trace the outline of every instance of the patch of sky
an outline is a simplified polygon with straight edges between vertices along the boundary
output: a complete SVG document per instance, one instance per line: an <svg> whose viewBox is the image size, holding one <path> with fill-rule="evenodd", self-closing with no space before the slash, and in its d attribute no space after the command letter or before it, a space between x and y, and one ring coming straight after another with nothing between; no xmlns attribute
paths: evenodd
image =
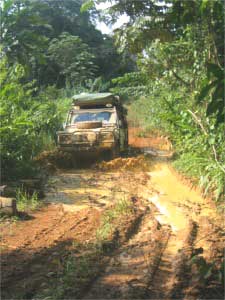
<svg viewBox="0 0 225 300"><path fill-rule="evenodd" d="M97 21L96 23L97 29L98 29L104 34L112 34L114 30L121 27L121 26L129 21L129 17L128 16L124 14L119 17L116 23L112 25L108 25L101 21ZM103 11L111 6L112 4L108 2L104 2L106 3L101 3L96 5L97 10L102 11Z"/></svg>

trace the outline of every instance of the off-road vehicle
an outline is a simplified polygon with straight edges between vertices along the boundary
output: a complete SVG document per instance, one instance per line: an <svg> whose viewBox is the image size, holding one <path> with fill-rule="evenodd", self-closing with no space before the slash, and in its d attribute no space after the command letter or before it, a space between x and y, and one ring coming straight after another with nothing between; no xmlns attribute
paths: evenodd
<svg viewBox="0 0 225 300"><path fill-rule="evenodd" d="M126 110L122 105L118 97L110 93L95 93L91 94L83 93L82 94L73 96L73 104L71 109L69 110L66 123L63 131L57 132L59 150L73 152L78 154L106 152L110 153L112 158L118 156L121 151L126 151L128 144L128 130L126 116Z"/></svg>

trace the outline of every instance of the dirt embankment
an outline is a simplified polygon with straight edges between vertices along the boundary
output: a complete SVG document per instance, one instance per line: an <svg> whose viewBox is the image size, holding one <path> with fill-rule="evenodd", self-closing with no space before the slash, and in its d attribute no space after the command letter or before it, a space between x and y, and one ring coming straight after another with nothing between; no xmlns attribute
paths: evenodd
<svg viewBox="0 0 225 300"><path fill-rule="evenodd" d="M3 299L137 299L223 299L221 280L222 273L220 269L223 256L223 248L225 239L223 222L213 203L204 199L195 191L190 189L181 182L171 170L167 162L158 162L147 156L141 155L135 157L119 158L112 161L99 163L92 168L61 170L50 176L45 191L45 205L38 211L29 213L26 219L14 222L5 220L1 225L2 292ZM163 139L157 141L153 138L139 137L131 130L130 142L137 147L145 147L162 150Z"/></svg>
<svg viewBox="0 0 225 300"><path fill-rule="evenodd" d="M129 128L129 145L134 148L138 148L140 149L147 148L151 148L157 150L165 150L169 151L172 150L172 145L169 139L166 137L159 136L159 134L154 134L149 135L145 133L142 129L132 127L134 128Z"/></svg>

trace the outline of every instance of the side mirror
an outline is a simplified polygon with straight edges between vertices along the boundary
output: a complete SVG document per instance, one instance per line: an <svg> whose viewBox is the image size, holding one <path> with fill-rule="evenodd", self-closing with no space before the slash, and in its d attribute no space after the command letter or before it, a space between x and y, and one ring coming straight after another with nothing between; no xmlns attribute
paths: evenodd
<svg viewBox="0 0 225 300"><path fill-rule="evenodd" d="M63 130L65 130L66 126L66 122L65 121L62 125Z"/></svg>
<svg viewBox="0 0 225 300"><path fill-rule="evenodd" d="M122 122L123 121L119 120L119 126L122 127Z"/></svg>

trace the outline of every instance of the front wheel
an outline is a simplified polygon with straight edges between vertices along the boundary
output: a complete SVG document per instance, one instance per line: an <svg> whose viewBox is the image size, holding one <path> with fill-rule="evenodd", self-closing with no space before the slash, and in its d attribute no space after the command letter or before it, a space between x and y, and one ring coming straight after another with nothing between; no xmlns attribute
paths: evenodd
<svg viewBox="0 0 225 300"><path fill-rule="evenodd" d="M73 169L77 168L77 158L75 154L73 152L71 162L71 166Z"/></svg>

